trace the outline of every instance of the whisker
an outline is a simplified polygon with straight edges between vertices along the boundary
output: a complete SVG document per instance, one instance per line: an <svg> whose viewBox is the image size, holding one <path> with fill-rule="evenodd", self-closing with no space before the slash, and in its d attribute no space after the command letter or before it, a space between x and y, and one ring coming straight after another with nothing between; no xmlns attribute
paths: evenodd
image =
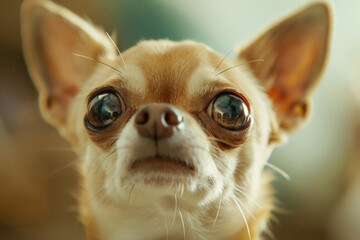
<svg viewBox="0 0 360 240"><path fill-rule="evenodd" d="M196 230L196 229L191 218L191 216L187 215L186 218L187 218L190 225L191 229Z"/></svg>
<svg viewBox="0 0 360 240"><path fill-rule="evenodd" d="M135 187L135 184L133 184L133 185L129 192L128 198L128 202L130 202L131 195Z"/></svg>
<svg viewBox="0 0 360 240"><path fill-rule="evenodd" d="M237 199L238 203L248 212L251 217L252 218L256 221L258 220L256 218L246 205L239 199Z"/></svg>
<svg viewBox="0 0 360 240"><path fill-rule="evenodd" d="M183 239L185 240L186 239L185 228L184 220L181 212L179 208L177 208L179 213L180 219L182 224L183 234Z"/></svg>
<svg viewBox="0 0 360 240"><path fill-rule="evenodd" d="M116 155L116 154L118 150L116 147L115 149L108 154L102 161L103 162L107 161L108 159L114 155ZM113 163L114 165L116 162L117 161L112 161L110 165L110 167L108 167L105 169L103 170L108 171L113 167Z"/></svg>
<svg viewBox="0 0 360 240"><path fill-rule="evenodd" d="M216 73L216 72L220 66L224 61L230 54L235 48L234 46L231 50L226 53L226 54L215 68L213 74L212 73L213 78L214 76Z"/></svg>
<svg viewBox="0 0 360 240"><path fill-rule="evenodd" d="M92 196L91 196L86 204L87 207L90 203L92 201L98 197L100 193L104 192L106 189L104 185L103 187L102 187Z"/></svg>
<svg viewBox="0 0 360 240"><path fill-rule="evenodd" d="M240 186L236 186L235 189L235 190L243 195L248 199L254 203L258 208L263 208L258 202L253 199L243 190L242 190Z"/></svg>
<svg viewBox="0 0 360 240"><path fill-rule="evenodd" d="M257 62L262 62L265 60L261 59L254 59L256 60L249 61L245 63L238 64L230 67L217 73L215 76L215 77L225 72L237 67L250 63Z"/></svg>
<svg viewBox="0 0 360 240"><path fill-rule="evenodd" d="M222 199L223 201L222 195L219 202L219 204L215 218L213 223L213 227L214 227L217 221L220 211L220 210L222 203Z"/></svg>
<svg viewBox="0 0 360 240"><path fill-rule="evenodd" d="M99 171L102 166L102 162L103 163L110 157L117 152L117 148L116 148L113 150L108 154L106 156L103 160L102 158L102 161L97 161L98 165L95 170L95 172ZM99 155L102 153L100 152L98 155ZM114 160L113 163L115 162Z"/></svg>
<svg viewBox="0 0 360 240"><path fill-rule="evenodd" d="M224 175L225 174L230 174L233 170L234 169L230 169L229 165L228 167L227 165L224 161L224 160L228 161L227 160L226 158L221 158L212 154L211 153L211 157L212 157L214 161L219 163L219 165L216 165L217 168L220 173Z"/></svg>
<svg viewBox="0 0 360 240"><path fill-rule="evenodd" d="M119 55L120 56L122 61L125 66L126 66L126 64L123 57L121 52L117 45L113 40L107 31L106 34L110 41L117 51Z"/></svg>
<svg viewBox="0 0 360 240"><path fill-rule="evenodd" d="M266 166L273 170L279 174L283 177L288 181L291 181L291 177L283 170L273 164L269 162L266 162L265 166Z"/></svg>
<svg viewBox="0 0 360 240"><path fill-rule="evenodd" d="M268 226L264 232L265 232L265 236L266 234L270 240L277 240L276 236L275 235L272 231L272 228L271 230Z"/></svg>
<svg viewBox="0 0 360 240"><path fill-rule="evenodd" d="M230 161L224 156L219 156L215 153L220 150L218 149L214 146L211 146L210 154L212 158L213 158L215 162L216 161L223 164L221 164L221 169L227 172L232 172L233 170L234 169L230 169L230 167L226 164L224 163Z"/></svg>
<svg viewBox="0 0 360 240"><path fill-rule="evenodd" d="M251 235L249 226L244 213L241 207L234 197L232 195L231 197L233 200L235 204L240 212L240 213L242 216L246 226L249 238L249 240L251 240Z"/></svg>
<svg viewBox="0 0 360 240"><path fill-rule="evenodd" d="M175 206L174 211L174 216L172 220L172 223L170 224L169 231L171 229L175 222L175 220L177 213L177 207L178 209L177 204L177 197L178 196L174 195Z"/></svg>
<svg viewBox="0 0 360 240"><path fill-rule="evenodd" d="M73 53L73 55L79 57L90 60L96 63L99 63L110 68L116 72L119 76L122 76L122 72L119 71L119 70L112 66L106 63L96 59L94 59L90 57L83 55L75 53Z"/></svg>
<svg viewBox="0 0 360 240"><path fill-rule="evenodd" d="M169 240L169 228L168 227L166 215L164 215L165 220L166 234L166 239Z"/></svg>
<svg viewBox="0 0 360 240"><path fill-rule="evenodd" d="M180 197L182 197L184 192L184 185L182 182L181 185Z"/></svg>
<svg viewBox="0 0 360 240"><path fill-rule="evenodd" d="M81 160L83 159L81 158L77 158L73 160L63 166L61 166L61 167L50 172L48 176L47 177L47 178L51 178L55 176L66 169L76 164Z"/></svg>
<svg viewBox="0 0 360 240"><path fill-rule="evenodd" d="M46 151L57 151L70 152L74 152L72 148L68 147L50 147L43 150Z"/></svg>

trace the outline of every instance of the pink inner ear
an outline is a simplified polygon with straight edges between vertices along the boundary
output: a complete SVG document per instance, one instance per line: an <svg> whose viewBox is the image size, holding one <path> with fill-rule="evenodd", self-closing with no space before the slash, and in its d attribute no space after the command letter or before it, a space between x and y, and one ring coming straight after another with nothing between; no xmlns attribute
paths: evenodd
<svg viewBox="0 0 360 240"><path fill-rule="evenodd" d="M325 65L330 29L330 21L329 10L326 4L321 3L311 5L279 23L271 28L263 34L239 54L239 57L249 61L259 58L263 58L264 62L249 65L254 74L267 92L273 103L274 109L280 126L287 131L295 129L303 123L307 115L309 107L309 99L320 79L320 75Z"/></svg>
<svg viewBox="0 0 360 240"><path fill-rule="evenodd" d="M305 32L290 33L284 36L283 37L278 46L278 53L275 62L274 69L272 69L273 75L276 79L273 86L269 89L268 94L275 104L277 111L285 114L288 110L295 102L299 101L307 96L307 91L311 89L311 85L315 83L313 78L317 78L318 71L318 60L322 53L319 44L322 42L320 38L321 37L318 31L313 31L303 33Z"/></svg>
<svg viewBox="0 0 360 240"><path fill-rule="evenodd" d="M57 17L51 17L41 23L40 30L40 40L39 47L42 60L44 74L46 73L49 95L61 104L66 106L73 97L77 94L80 84L91 75L95 63L91 61L74 56L73 53L82 54L95 59L99 51L93 50L97 47L90 41L87 42L85 38L78 29L68 23L64 19Z"/></svg>

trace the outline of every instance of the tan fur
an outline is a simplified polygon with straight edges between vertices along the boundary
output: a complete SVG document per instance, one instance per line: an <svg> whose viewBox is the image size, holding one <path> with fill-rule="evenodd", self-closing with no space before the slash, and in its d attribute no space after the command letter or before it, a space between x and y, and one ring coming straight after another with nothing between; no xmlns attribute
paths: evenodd
<svg viewBox="0 0 360 240"><path fill-rule="evenodd" d="M274 201L275 197L273 196L274 190L270 183L273 177L269 172L265 172L262 176L262 186L261 186L264 190L260 199L261 199L260 205L263 207L254 212L254 217L250 219L248 223L249 225L251 236L255 239L262 239L265 228L266 231L269 219L271 219L274 211L276 211L276 207L274 205ZM240 232L235 239L237 240L248 239L248 233L246 228L243 228Z"/></svg>
<svg viewBox="0 0 360 240"><path fill-rule="evenodd" d="M30 74L40 93L40 104L43 115L52 124L71 142L75 150L83 160L79 167L82 174L82 190L79 197L80 215L90 240L105 240L124 239L128 240L193 239L223 240L260 239L274 209L273 190L270 184L271 177L263 169L274 147L284 141L289 133L303 125L309 117L310 97L319 80L325 62L329 35L329 22L328 7L321 3L312 5L280 22L255 40L240 52L237 59L230 60L202 44L191 41L173 42L168 40L142 41L119 56L104 33L65 9L47 1L25 0L22 9L22 34L25 54ZM182 116L182 121L173 133L165 138L155 139L143 136L137 129L136 117L144 106L160 104L173 107ZM235 130L224 128L214 120L209 107L216 97L224 93L235 95L243 101L249 113L249 121L241 129ZM119 97L122 112L111 124L102 129L93 129L87 122L89 104L97 94L109 91L116 93ZM145 170L136 166L141 159L154 158L158 156L170 160L179 160L188 165L186 169L147 164ZM264 62L252 62L263 58Z"/></svg>

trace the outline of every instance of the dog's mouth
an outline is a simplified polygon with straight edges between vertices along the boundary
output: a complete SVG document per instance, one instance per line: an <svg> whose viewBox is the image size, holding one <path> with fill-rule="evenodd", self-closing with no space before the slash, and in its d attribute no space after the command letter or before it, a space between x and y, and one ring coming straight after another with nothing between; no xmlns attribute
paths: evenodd
<svg viewBox="0 0 360 240"><path fill-rule="evenodd" d="M195 172L195 168L194 164L188 161L182 159L178 159L156 155L156 156L137 159L131 166L131 170L137 170L147 172L160 172L172 174L181 173L191 173Z"/></svg>

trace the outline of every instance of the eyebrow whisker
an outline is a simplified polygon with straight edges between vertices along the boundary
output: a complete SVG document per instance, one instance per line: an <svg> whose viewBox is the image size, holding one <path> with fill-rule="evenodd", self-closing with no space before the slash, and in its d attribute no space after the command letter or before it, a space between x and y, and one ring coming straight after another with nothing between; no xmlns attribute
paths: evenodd
<svg viewBox="0 0 360 240"><path fill-rule="evenodd" d="M110 41L117 51L124 65L126 66L126 64L124 60L123 56L119 48L112 38L111 37L107 31L106 34Z"/></svg>
<svg viewBox="0 0 360 240"><path fill-rule="evenodd" d="M235 47L234 46L231 50L226 53L226 54L218 64L215 68L215 69L212 75L214 75L218 69L224 61L230 54L230 53L234 51Z"/></svg>
<svg viewBox="0 0 360 240"><path fill-rule="evenodd" d="M259 62L264 62L264 59L254 59L256 60L249 61L245 63L242 63L232 66L221 71L216 74L215 77L225 72L237 67L250 63Z"/></svg>
<svg viewBox="0 0 360 240"><path fill-rule="evenodd" d="M73 55L79 57L90 60L96 63L99 63L110 68L115 71L115 72L121 76L122 76L122 72L119 71L119 70L112 66L104 62L100 61L96 59L91 58L91 57L75 53L73 53Z"/></svg>

